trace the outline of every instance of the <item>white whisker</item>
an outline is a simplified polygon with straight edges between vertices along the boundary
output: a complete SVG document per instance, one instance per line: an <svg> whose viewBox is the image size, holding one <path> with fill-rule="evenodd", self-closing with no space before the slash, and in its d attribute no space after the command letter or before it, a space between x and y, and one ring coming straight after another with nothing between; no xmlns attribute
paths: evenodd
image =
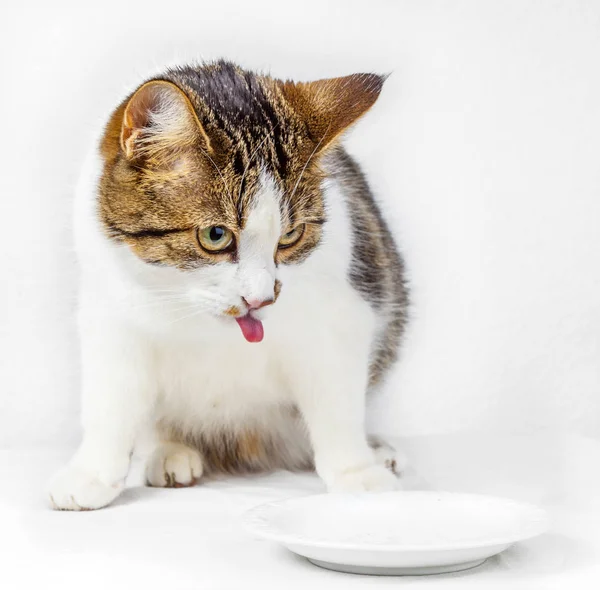
<svg viewBox="0 0 600 590"><path fill-rule="evenodd" d="M183 320L192 318L197 316L207 311L207 308L197 308L195 311L190 314L185 315L177 318L172 321L167 323L166 325L171 326L175 323L176 323Z"/></svg>
<svg viewBox="0 0 600 590"><path fill-rule="evenodd" d="M309 163L314 155L317 151L328 132L331 125L331 122L322 137L313 150L306 162L302 170L291 194L289 198L290 203L293 198L298 187L302 177Z"/></svg>

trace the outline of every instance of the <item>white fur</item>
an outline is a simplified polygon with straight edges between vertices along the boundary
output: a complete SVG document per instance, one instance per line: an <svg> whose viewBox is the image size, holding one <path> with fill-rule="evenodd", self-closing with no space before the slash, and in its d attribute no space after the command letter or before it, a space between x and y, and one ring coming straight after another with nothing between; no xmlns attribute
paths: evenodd
<svg viewBox="0 0 600 590"><path fill-rule="evenodd" d="M250 424L275 432L301 453L311 449L305 434L287 420L284 409L295 403L304 416L317 470L331 490L388 489L395 485L395 477L379 464L365 440L364 419L369 352L379 324L370 306L352 288L347 279L352 241L348 212L339 186L330 182L324 186L328 218L321 244L302 264L274 266L273 254L282 230L279 213L279 195L273 182L263 173L260 192L239 242L239 264L224 263L190 272L144 264L128 248L105 239L96 216L96 188L101 164L95 153L89 158L77 191L75 213L76 243L82 268L79 321L82 348L84 440L72 461L51 483L50 490L53 506L63 509L97 508L111 502L122 489L135 440L141 431L162 418L186 429L210 431L226 426L233 429ZM230 306L241 305L241 299L265 299L272 296L275 278L284 285L277 303L259 311L266 332L262 343L247 343L233 319L219 315ZM148 468L149 483L161 485L168 461L184 485L203 471L195 457L181 457L181 447L160 448Z"/></svg>
<svg viewBox="0 0 600 590"><path fill-rule="evenodd" d="M241 295L248 301L253 300L262 300L272 298L274 294L274 283L276 276L276 269L273 255L282 232L279 203L280 196L271 178L264 171L261 175L261 193L252 209L242 233L239 245L239 260L238 271Z"/></svg>

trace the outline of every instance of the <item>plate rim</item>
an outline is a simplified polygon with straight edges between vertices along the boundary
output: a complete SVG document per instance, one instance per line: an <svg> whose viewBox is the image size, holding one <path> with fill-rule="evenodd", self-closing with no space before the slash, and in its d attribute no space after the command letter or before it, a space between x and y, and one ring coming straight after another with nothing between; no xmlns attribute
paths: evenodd
<svg viewBox="0 0 600 590"><path fill-rule="evenodd" d="M316 497L333 497L330 493L309 494L260 504L246 511L243 516L243 523L246 530L265 539L276 541L287 546L313 547L354 551L366 551L387 553L410 552L449 551L507 545L533 538L546 532L550 527L550 516L545 509L533 504L501 496L473 493L425 490L410 490L368 494L375 497L383 495L419 495L446 496L492 500L508 505L512 504L522 509L526 509L537 516L530 521L531 526L526 533L507 535L478 542L449 542L445 544L428 545L388 544L383 545L355 542L328 540L317 540L282 532L274 527L266 518L269 512L273 512L288 504ZM364 497L364 494L336 494L334 495L349 497Z"/></svg>

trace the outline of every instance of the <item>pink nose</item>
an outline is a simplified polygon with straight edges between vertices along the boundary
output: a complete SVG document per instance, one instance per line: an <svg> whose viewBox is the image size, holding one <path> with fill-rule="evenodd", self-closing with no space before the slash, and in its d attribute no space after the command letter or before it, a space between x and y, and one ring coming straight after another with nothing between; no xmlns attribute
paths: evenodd
<svg viewBox="0 0 600 590"><path fill-rule="evenodd" d="M266 306L271 305L275 300L272 298L264 300L252 299L248 300L242 297L247 306L252 310L256 310Z"/></svg>

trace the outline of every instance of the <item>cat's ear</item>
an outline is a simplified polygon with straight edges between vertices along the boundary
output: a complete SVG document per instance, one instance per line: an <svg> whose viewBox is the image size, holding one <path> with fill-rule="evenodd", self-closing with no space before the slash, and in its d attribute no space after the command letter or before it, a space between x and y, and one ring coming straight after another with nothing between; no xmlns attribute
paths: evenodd
<svg viewBox="0 0 600 590"><path fill-rule="evenodd" d="M317 146L317 150L322 150L338 137L373 105L379 96L386 77L374 74L354 74L349 76L315 81L297 83L289 81L281 82L281 88L286 99L295 111L303 120L307 126L311 138Z"/></svg>
<svg viewBox="0 0 600 590"><path fill-rule="evenodd" d="M145 83L130 98L124 111L119 144L128 160L152 159L160 161L168 160L170 155L175 155L200 140L204 141L204 147L210 152L210 142L200 123L188 98L176 85L166 81L158 80Z"/></svg>

